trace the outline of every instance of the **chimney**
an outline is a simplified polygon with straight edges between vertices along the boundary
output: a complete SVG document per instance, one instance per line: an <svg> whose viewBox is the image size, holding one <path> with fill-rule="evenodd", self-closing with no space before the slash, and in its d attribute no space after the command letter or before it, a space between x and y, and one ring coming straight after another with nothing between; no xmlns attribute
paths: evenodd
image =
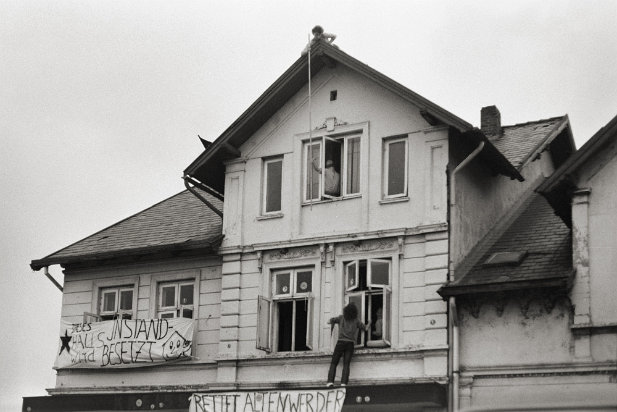
<svg viewBox="0 0 617 412"><path fill-rule="evenodd" d="M481 109L481 130L485 135L490 136L501 135L501 118L500 113L496 106L492 106L488 106Z"/></svg>

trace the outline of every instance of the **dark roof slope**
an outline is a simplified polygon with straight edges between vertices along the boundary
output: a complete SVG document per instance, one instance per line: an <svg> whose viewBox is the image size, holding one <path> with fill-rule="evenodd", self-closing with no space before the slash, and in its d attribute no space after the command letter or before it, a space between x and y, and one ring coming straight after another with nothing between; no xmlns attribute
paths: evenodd
<svg viewBox="0 0 617 412"><path fill-rule="evenodd" d="M221 162L239 156L237 148L246 141L297 92L308 82L308 54L299 58L243 113L196 159L183 172L219 192L224 192L224 168ZM312 76L326 66L333 67L340 63L370 79L386 89L417 106L426 117L450 126L459 131L460 135L473 141L486 140L486 146L481 155L482 159L494 165L497 172L522 180L520 174L478 129L474 129L472 125L386 76L331 45L320 40L312 48L310 55Z"/></svg>
<svg viewBox="0 0 617 412"><path fill-rule="evenodd" d="M185 190L113 225L41 259L31 261L31 267L35 270L53 264L68 264L115 258L146 255L166 251L177 252L198 249L214 250L221 238L222 224L220 217L187 190ZM200 193L216 206L222 208L222 202L208 194Z"/></svg>
<svg viewBox="0 0 617 412"><path fill-rule="evenodd" d="M569 125L568 116L561 116L548 119L507 126L503 126L501 135L497 136L490 136L489 139L495 146L510 162L514 166L520 170L521 166L533 155L540 152L558 136ZM572 140L571 152L575 148Z"/></svg>
<svg viewBox="0 0 617 412"><path fill-rule="evenodd" d="M498 239L483 255L467 273L440 289L439 293L444 297L467 294L541 287L566 287L572 270L570 230L554 212L545 199L534 193L523 205L518 215ZM502 252L520 252L522 260L508 264L487 265L486 262L493 254Z"/></svg>

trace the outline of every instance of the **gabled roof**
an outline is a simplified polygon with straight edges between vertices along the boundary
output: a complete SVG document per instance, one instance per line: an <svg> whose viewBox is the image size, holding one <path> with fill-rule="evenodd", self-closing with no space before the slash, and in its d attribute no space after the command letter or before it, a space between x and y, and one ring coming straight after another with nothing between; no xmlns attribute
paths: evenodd
<svg viewBox="0 0 617 412"><path fill-rule="evenodd" d="M30 265L34 271L46 266L56 264L64 265L151 255L167 252L177 253L195 250L200 250L205 253L213 253L222 237L222 219L186 189L185 190L111 226L41 259L33 260ZM221 207L223 202L207 194L200 193L215 205Z"/></svg>
<svg viewBox="0 0 617 412"><path fill-rule="evenodd" d="M567 115L557 117L514 125L502 127L502 134L498 136L489 136L489 139L494 145L510 162L515 167L520 170L529 159L539 154L550 146L554 142L556 147L551 147L555 162L557 168L575 149L574 143L569 124L569 120ZM557 152L562 151L566 153Z"/></svg>
<svg viewBox="0 0 617 412"><path fill-rule="evenodd" d="M239 156L238 148L246 141L279 109L308 82L308 55L303 55L297 60L237 119L195 160L183 172L217 191L224 192L224 169L221 162ZM480 157L493 164L498 172L517 179L523 180L518 172L478 129L474 129L472 125L354 58L326 42L318 41L313 46L310 53L312 77L325 66L332 67L341 64L357 72L420 108L426 119L447 125L459 131L463 137L470 137L472 141L486 140L486 146ZM466 136L464 132L471 132L470 136Z"/></svg>
<svg viewBox="0 0 617 412"><path fill-rule="evenodd" d="M593 160L596 155L610 144L615 144L617 141L617 116L616 116L596 133L577 151L554 172L543 184L538 187L537 191L544 195L559 215L569 224L571 217L571 207L570 202L571 192L576 189L573 177L582 166Z"/></svg>
<svg viewBox="0 0 617 412"><path fill-rule="evenodd" d="M481 244L477 245L482 251L481 258L476 261L467 273L461 273L459 277L438 291L442 297L480 293L546 287L567 288L572 269L571 237L569 228L555 215L553 210L544 198L534 192L521 206L510 223L495 241L488 237L490 244ZM488 264L487 261L496 254L502 254L506 252L512 252L519 255L509 263L495 264Z"/></svg>

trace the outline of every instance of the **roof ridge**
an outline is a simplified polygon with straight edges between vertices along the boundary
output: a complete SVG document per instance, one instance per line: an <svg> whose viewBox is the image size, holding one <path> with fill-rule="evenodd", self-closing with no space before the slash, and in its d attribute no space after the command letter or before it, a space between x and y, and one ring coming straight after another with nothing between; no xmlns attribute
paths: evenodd
<svg viewBox="0 0 617 412"><path fill-rule="evenodd" d="M520 123L516 123L511 125L503 125L502 128L506 128L517 127L528 125L545 122L560 119L567 117L567 113L563 115L542 119Z"/></svg>

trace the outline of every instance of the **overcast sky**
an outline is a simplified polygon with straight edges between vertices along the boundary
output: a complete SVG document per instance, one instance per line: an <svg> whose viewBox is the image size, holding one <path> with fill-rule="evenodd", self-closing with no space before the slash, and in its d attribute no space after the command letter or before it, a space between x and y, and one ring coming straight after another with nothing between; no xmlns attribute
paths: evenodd
<svg viewBox="0 0 617 412"><path fill-rule="evenodd" d="M183 190L181 172L202 150L196 134L212 141L230 125L266 88L298 58L315 23L338 35L336 43L342 50L478 127L481 107L496 104L506 125L568 114L578 148L617 113L617 1L423 1L202 1L198 2L126 1L0 1L0 187L2 194L0 220L0 319L5 333L0 334L0 410L19 410L22 396L42 395L56 383L52 366L58 342L61 294L40 272L31 272L28 264ZM51 273L61 281L61 267L52 266Z"/></svg>

